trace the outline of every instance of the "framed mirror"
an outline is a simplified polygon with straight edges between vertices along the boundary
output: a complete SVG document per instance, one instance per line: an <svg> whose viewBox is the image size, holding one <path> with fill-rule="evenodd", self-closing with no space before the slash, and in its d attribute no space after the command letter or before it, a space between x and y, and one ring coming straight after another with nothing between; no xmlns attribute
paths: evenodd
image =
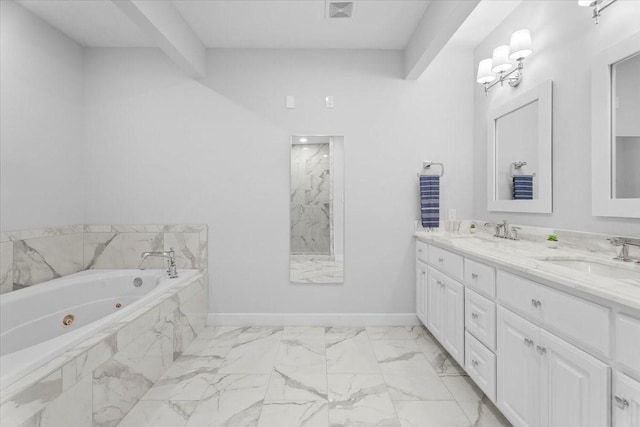
<svg viewBox="0 0 640 427"><path fill-rule="evenodd" d="M344 136L294 135L291 137L290 210L290 281L294 283L344 283Z"/></svg>
<svg viewBox="0 0 640 427"><path fill-rule="evenodd" d="M541 213L552 213L552 82L548 81L520 95L501 106L490 111L488 117L487 151L488 155L488 211Z"/></svg>
<svg viewBox="0 0 640 427"><path fill-rule="evenodd" d="M607 49L594 58L592 70L592 214L598 216L640 218L640 32Z"/></svg>

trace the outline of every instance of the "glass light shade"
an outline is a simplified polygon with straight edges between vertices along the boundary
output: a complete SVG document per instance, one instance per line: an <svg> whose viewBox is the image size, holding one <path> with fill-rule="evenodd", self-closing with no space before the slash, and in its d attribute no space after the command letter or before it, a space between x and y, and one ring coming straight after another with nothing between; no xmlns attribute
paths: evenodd
<svg viewBox="0 0 640 427"><path fill-rule="evenodd" d="M524 29L516 31L512 35L510 41L510 53L509 58L514 59L519 59L524 58L528 56L533 52L530 33L528 29Z"/></svg>
<svg viewBox="0 0 640 427"><path fill-rule="evenodd" d="M477 82L483 84L490 83L497 78L491 70L492 61L490 57L485 59L481 60L478 66L477 77Z"/></svg>
<svg viewBox="0 0 640 427"><path fill-rule="evenodd" d="M509 45L503 45L494 49L493 53L492 62L492 67L491 71L497 73L507 71L513 67L513 66L509 59Z"/></svg>

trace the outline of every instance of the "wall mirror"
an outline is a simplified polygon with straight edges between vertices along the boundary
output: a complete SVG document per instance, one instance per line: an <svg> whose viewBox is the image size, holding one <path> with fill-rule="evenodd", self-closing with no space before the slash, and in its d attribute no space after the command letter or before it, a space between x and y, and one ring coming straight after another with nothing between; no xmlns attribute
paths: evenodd
<svg viewBox="0 0 640 427"><path fill-rule="evenodd" d="M488 154L488 211L496 211L541 213L552 213L552 82L548 81L520 95L501 106L491 110L488 116L487 150Z"/></svg>
<svg viewBox="0 0 640 427"><path fill-rule="evenodd" d="M607 49L594 58L592 70L592 214L599 216L640 218L640 32Z"/></svg>
<svg viewBox="0 0 640 427"><path fill-rule="evenodd" d="M296 283L342 283L344 279L344 138L340 136L294 135L291 139L290 210L290 281Z"/></svg>

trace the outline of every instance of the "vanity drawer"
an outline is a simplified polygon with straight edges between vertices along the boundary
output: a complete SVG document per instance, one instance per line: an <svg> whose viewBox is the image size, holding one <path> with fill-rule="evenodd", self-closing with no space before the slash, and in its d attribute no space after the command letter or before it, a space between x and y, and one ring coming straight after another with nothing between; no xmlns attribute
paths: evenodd
<svg viewBox="0 0 640 427"><path fill-rule="evenodd" d="M616 318L616 360L627 368L631 370L640 378L640 319L617 313Z"/></svg>
<svg viewBox="0 0 640 427"><path fill-rule="evenodd" d="M431 265L448 274L454 278L461 281L464 279L463 274L463 257L448 251L432 245L429 247L428 258Z"/></svg>
<svg viewBox="0 0 640 427"><path fill-rule="evenodd" d="M548 287L509 273L497 271L497 294L500 302L524 315L545 325L551 330L602 354L609 357L610 353L609 337L610 325L609 309L605 307L562 292L557 291Z"/></svg>
<svg viewBox="0 0 640 427"><path fill-rule="evenodd" d="M428 261L428 244L419 240L416 240L416 259L425 263L429 262Z"/></svg>
<svg viewBox="0 0 640 427"><path fill-rule="evenodd" d="M464 281L466 286L490 298L495 298L495 268L467 259L464 259Z"/></svg>
<svg viewBox="0 0 640 427"><path fill-rule="evenodd" d="M465 325L467 332L471 333L476 338L492 350L495 351L496 337L496 310L495 303L467 288L465 292Z"/></svg>
<svg viewBox="0 0 640 427"><path fill-rule="evenodd" d="M485 394L489 397L492 402L496 402L496 355L487 348L479 341L467 332L465 339L465 353L466 357L465 364L465 370Z"/></svg>

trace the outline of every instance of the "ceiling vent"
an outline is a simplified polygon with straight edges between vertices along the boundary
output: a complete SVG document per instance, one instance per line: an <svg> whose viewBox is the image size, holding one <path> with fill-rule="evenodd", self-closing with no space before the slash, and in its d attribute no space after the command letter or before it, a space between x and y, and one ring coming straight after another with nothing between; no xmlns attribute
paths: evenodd
<svg viewBox="0 0 640 427"><path fill-rule="evenodd" d="M351 18L353 14L354 4L353 2L337 2L330 1L328 4L328 18Z"/></svg>

